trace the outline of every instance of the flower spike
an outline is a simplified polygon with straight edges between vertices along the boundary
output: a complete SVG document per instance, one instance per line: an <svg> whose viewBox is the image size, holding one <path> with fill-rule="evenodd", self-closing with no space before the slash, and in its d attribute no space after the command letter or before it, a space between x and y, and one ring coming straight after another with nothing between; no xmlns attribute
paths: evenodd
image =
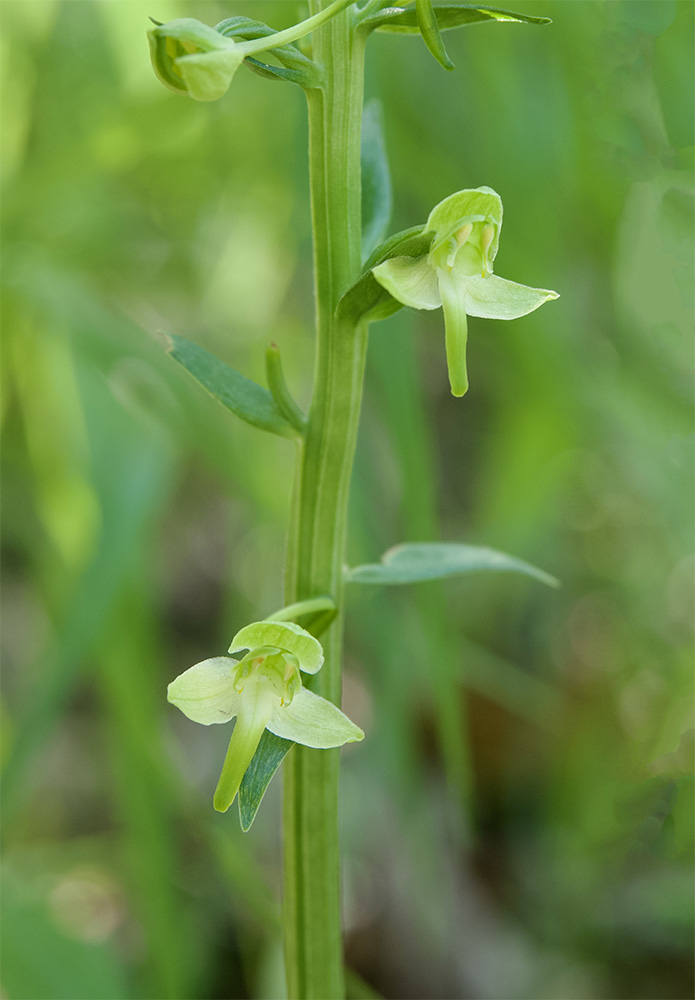
<svg viewBox="0 0 695 1000"><path fill-rule="evenodd" d="M148 34L152 64L158 78L170 90L187 95L198 101L215 101L225 94L237 69L246 58L282 47L309 34L351 4L355 0L334 0L329 6L303 21L279 32L262 33L262 37L239 41L235 41L223 33L227 21L214 28L192 18L181 18L163 24L154 21L155 27Z"/></svg>
<svg viewBox="0 0 695 1000"><path fill-rule="evenodd" d="M501 197L489 187L459 191L439 203L430 214L424 231L434 234L428 254L419 257L393 256L372 268L373 277L398 302L411 308L430 310L443 307L445 325L447 362L452 395L463 396L468 388L465 353L466 349L468 316L508 320L527 315L547 301L560 297L555 291L525 286L493 275L493 263L498 250L503 211Z"/></svg>
<svg viewBox="0 0 695 1000"><path fill-rule="evenodd" d="M295 623L270 620L251 624L240 630L231 642L230 651L249 650L239 659L231 656L211 658L195 665L176 678L168 687L167 699L193 721L205 725L218 724L236 720L214 798L214 808L224 813L233 802L265 729L277 736L317 749L336 747L365 738L364 733L332 703L308 690L302 685L301 672L315 674L323 663L323 651L319 641Z"/></svg>

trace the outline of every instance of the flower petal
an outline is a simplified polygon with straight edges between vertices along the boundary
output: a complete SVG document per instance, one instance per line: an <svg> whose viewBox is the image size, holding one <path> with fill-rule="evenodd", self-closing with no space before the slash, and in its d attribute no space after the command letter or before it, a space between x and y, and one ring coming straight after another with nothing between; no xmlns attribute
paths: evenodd
<svg viewBox="0 0 695 1000"><path fill-rule="evenodd" d="M207 25L192 18L181 18L157 26L148 32L151 58L156 75L167 88L176 92L187 94L199 100L211 100L222 95L228 87L234 72L242 60L234 51L235 43ZM234 53L227 58L220 60L214 59L186 65L185 60L194 56L205 56L216 53ZM207 67L202 73L201 67Z"/></svg>
<svg viewBox="0 0 695 1000"><path fill-rule="evenodd" d="M181 56L174 61L183 79L188 95L196 101L214 101L225 95L236 71L243 61L243 56L230 49L219 51L204 52Z"/></svg>
<svg viewBox="0 0 695 1000"><path fill-rule="evenodd" d="M438 289L436 272L429 263L427 256L418 258L406 257L395 257L385 261L372 269L375 279L399 302L412 308L430 310L438 308L442 305Z"/></svg>
<svg viewBox="0 0 695 1000"><path fill-rule="evenodd" d="M233 639L229 648L230 652L246 648L252 650L259 647L269 646L290 652L297 658L301 670L307 673L316 673L322 665L324 660L322 647L318 640L295 623L275 621L271 620L249 624L240 630Z"/></svg>
<svg viewBox="0 0 695 1000"><path fill-rule="evenodd" d="M534 288L503 279L493 275L488 277L472 276L465 278L466 300L467 315L486 318L509 320L524 316L538 308L547 301L558 298L559 294L551 290Z"/></svg>
<svg viewBox="0 0 695 1000"><path fill-rule="evenodd" d="M303 687L295 696L289 705L276 708L266 726L268 730L278 736L314 748L327 748L340 746L348 742L360 741L365 737L363 731L353 723L335 705Z"/></svg>
<svg viewBox="0 0 695 1000"><path fill-rule="evenodd" d="M238 662L230 657L216 657L201 662L191 667L169 684L167 691L167 699L193 721L205 725L228 722L237 714L240 697L235 689L233 681L233 669Z"/></svg>
<svg viewBox="0 0 695 1000"><path fill-rule="evenodd" d="M450 385L452 394L457 397L463 396L468 389L468 380L466 364L467 324L466 305L467 301L466 290L466 280L458 275L439 271L439 288L442 299L445 324L445 339L447 362Z"/></svg>

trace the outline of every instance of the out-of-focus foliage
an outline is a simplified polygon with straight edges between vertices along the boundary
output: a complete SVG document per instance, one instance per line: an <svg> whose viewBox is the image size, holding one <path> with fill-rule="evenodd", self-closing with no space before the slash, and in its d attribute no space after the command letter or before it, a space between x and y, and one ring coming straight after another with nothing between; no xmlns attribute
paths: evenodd
<svg viewBox="0 0 695 1000"><path fill-rule="evenodd" d="M462 402L449 396L439 315L404 313L372 328L366 399L352 499L351 564L373 562L395 542L444 539L505 550L563 579L560 592L504 575L393 589L354 588L349 594L344 711L368 732L365 742L344 752L342 803L347 961L386 997L567 998L677 998L690 996L692 921L692 415L690 398L692 285L692 5L686 0L517 0L520 12L553 17L552 26L482 23L446 35L456 73L444 73L417 38L376 34L369 39L367 93L382 98L396 209L391 232L424 222L431 207L454 190L487 184L502 194L506 215L500 268L522 281L558 289L560 301L513 324L470 320L471 390ZM132 0L3 0L3 540L4 992L9 998L282 997L278 912L280 780L275 779L249 836L209 806L226 735L191 724L165 702L166 684L194 662L222 653L239 627L282 606L283 547L292 473L292 445L235 420L186 377L149 334L161 328L195 341L249 377L263 381L263 346L270 337L281 346L287 378L304 407L310 401L312 298L303 94L240 69L225 101L201 106L165 91L150 72L145 33L150 22L190 15L211 24L238 13L284 28L302 12L295 2Z"/></svg>

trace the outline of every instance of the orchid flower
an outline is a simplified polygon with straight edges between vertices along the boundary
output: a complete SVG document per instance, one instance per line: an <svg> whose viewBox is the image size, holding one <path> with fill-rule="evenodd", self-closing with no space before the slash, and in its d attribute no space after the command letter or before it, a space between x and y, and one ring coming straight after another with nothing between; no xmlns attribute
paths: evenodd
<svg viewBox="0 0 695 1000"><path fill-rule="evenodd" d="M148 33L151 61L157 77L168 89L200 101L213 101L222 97L228 90L234 74L245 58L276 49L302 38L319 27L353 2L353 0L334 0L331 4L312 16L282 31L265 33L260 37L238 41L224 34L224 20L215 29L193 18L179 18L163 24L158 22Z"/></svg>
<svg viewBox="0 0 695 1000"><path fill-rule="evenodd" d="M314 675L323 664L323 650L318 640L293 622L265 621L250 624L237 633L230 646L230 652L248 650L243 657L221 656L205 660L189 668L168 686L167 699L193 721L207 725L236 721L214 797L214 809L224 813L233 802L265 729L278 736L313 748L329 748L364 739L364 733L331 702L317 695L302 685L301 672Z"/></svg>
<svg viewBox="0 0 695 1000"><path fill-rule="evenodd" d="M442 307L444 314L448 372L453 395L462 396L468 388L466 364L467 316L508 320L527 315L547 301L560 297L554 291L526 286L493 275L493 263L498 250L503 211L501 197L489 187L459 191L440 202L430 214L424 231L435 233L429 253L421 257L392 257L372 269L373 277L399 302L412 308L431 310Z"/></svg>

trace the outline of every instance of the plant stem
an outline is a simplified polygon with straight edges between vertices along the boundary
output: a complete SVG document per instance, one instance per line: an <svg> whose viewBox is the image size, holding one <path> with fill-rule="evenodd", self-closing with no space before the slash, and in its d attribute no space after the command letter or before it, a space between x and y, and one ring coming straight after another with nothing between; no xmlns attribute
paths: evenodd
<svg viewBox="0 0 695 1000"><path fill-rule="evenodd" d="M317 319L317 344L314 392L303 445L299 445L300 460L295 491L286 580L286 603L330 593L342 611L344 557L348 496L360 410L367 336L366 327L335 318L336 302L358 276L360 265L360 141L363 89L363 40L356 36L351 15L347 10L333 18L314 38L314 59L324 68L324 87L308 92L310 133L309 144ZM340 908L340 883L338 841L338 750L311 750L296 745L285 763L284 845L285 855L285 883L284 902L285 954L289 1000L342 1000L344 993ZM339 705L341 693L342 612L323 636L325 664L309 686L318 693ZM326 0L312 0L312 9L320 11Z"/></svg>
<svg viewBox="0 0 695 1000"><path fill-rule="evenodd" d="M334 0L330 4L318 6L317 12L309 18L270 36L263 36L260 40L253 39L243 42L237 43L237 51L246 55L251 55L267 51L269 38L272 39L274 48L297 40L314 31L344 8L352 4L355 0Z"/></svg>

